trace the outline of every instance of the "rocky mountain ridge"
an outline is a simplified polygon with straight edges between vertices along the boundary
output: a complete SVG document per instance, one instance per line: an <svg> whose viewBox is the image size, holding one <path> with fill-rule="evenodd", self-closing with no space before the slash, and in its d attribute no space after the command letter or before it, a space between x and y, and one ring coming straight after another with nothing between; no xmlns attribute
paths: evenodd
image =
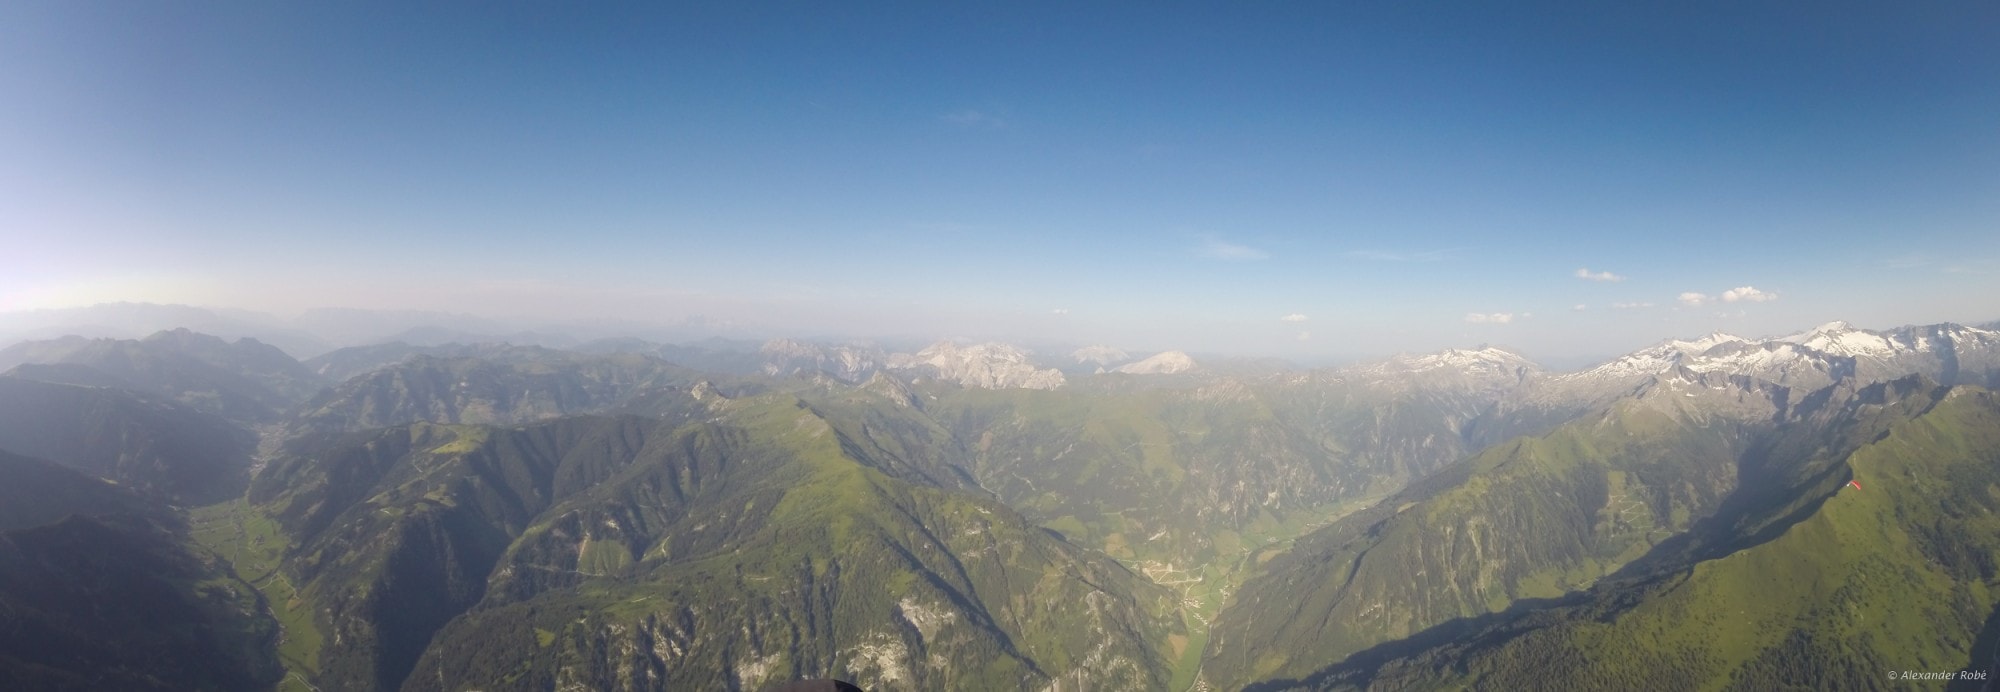
<svg viewBox="0 0 2000 692"><path fill-rule="evenodd" d="M242 526L283 545L274 603L320 647L301 673L316 684L366 688L534 685L752 687L793 675L852 674L881 687L1104 685L1153 689L1302 682L1368 651L1638 574L1668 574L1779 530L1843 456L1925 409L1926 392L1995 381L1996 332L1947 324L1872 332L1836 323L1786 337L1670 340L1578 372L1552 373L1506 348L1483 346L1310 371L1206 368L1182 352L1156 353L1138 373L1068 376L1017 345L941 343L902 355L867 345L779 341L694 348L618 340L572 350L526 346L376 347L329 354L307 373L355 372L271 426ZM203 379L156 378L143 395L124 377L56 357L47 366L90 384L30 382L34 367L13 373L26 390L125 397L181 408ZM199 350L214 343L197 335L162 337L164 352ZM1032 610L1048 592L1091 608L1065 613ZM146 436L119 435L133 445L95 454L141 455ZM800 541L846 547L830 554L782 548ZM1011 557L993 569L975 566L998 545ZM665 357L676 352L717 367L688 368ZM160 468L193 468L174 455L158 455ZM831 613L860 628L822 629ZM230 363L185 364L202 373Z"/></svg>
<svg viewBox="0 0 2000 692"><path fill-rule="evenodd" d="M1008 344L989 342L962 347L950 341L943 341L912 354L892 354L886 365L892 369L924 372L935 378L969 387L989 389L1057 389L1068 381L1059 370L1036 368L1029 350Z"/></svg>
<svg viewBox="0 0 2000 692"><path fill-rule="evenodd" d="M1178 374L1192 372L1199 368L1199 364L1189 355L1180 351L1166 351L1116 368L1114 372L1129 374L1151 375L1158 374Z"/></svg>

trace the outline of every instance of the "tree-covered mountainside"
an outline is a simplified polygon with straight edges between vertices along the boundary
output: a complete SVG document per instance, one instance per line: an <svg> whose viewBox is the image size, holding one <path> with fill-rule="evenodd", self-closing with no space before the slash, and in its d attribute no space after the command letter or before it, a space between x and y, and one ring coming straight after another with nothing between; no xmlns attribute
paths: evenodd
<svg viewBox="0 0 2000 692"><path fill-rule="evenodd" d="M1207 679L1232 687L1259 680L1299 678L1371 647L1416 636L1456 622L1563 598L1629 566L1656 568L1740 541L1782 519L1767 510L1787 507L1788 492L1825 481L1825 468L1895 421L1924 410L1935 388L1913 380L1856 387L1844 383L1806 394L1747 378L1727 378L1684 371L1652 382L1636 395L1550 432L1497 445L1379 504L1307 537L1244 587L1218 620ZM1877 416L1887 406L1899 415Z"/></svg>
<svg viewBox="0 0 2000 692"><path fill-rule="evenodd" d="M278 421L291 408L318 392L327 382L277 348L246 338L232 342L183 329L163 331L140 340L90 339L74 336L51 340L25 342L0 350L0 371L13 369L16 376L84 385L118 387L165 398L239 422L252 424Z"/></svg>
<svg viewBox="0 0 2000 692"><path fill-rule="evenodd" d="M316 625L333 645L320 652L316 681L344 688L582 685L589 688L756 686L805 674L862 680L872 689L1039 687L1058 682L1116 687L1162 687L1169 664L1173 595L1113 561L1042 531L991 499L898 477L923 470L871 435L883 421L858 413L824 414L795 397L768 395L741 400L711 399L714 420L685 424L627 417L566 418L519 428L419 425L317 439L318 448L296 445L259 477L250 497L299 542L287 564L303 595L319 606Z"/></svg>
<svg viewBox="0 0 2000 692"><path fill-rule="evenodd" d="M445 357L479 355L482 351L508 347L489 349L458 344L423 346L397 341L387 343L341 348L301 361L307 369L332 382L343 382L355 376L395 364L414 356L425 355Z"/></svg>
<svg viewBox="0 0 2000 692"><path fill-rule="evenodd" d="M510 424L613 409L641 395L677 391L685 395L702 375L651 357L632 354L593 356L533 347L503 347L472 355L438 356L420 354L356 376L330 388L305 403L286 425L294 433L369 429L422 421L441 423Z"/></svg>
<svg viewBox="0 0 2000 692"><path fill-rule="evenodd" d="M44 382L0 375L0 449L55 461L84 472L185 503L207 503L240 495L247 480L256 437L220 417L167 401L145 397L125 390Z"/></svg>
<svg viewBox="0 0 2000 692"><path fill-rule="evenodd" d="M163 505L128 488L66 468L53 462L0 451L0 511L0 531L18 530L53 523L74 514L107 515L137 515L166 522L170 514Z"/></svg>
<svg viewBox="0 0 2000 692"><path fill-rule="evenodd" d="M162 503L55 464L0 452L0 688L23 690L106 690L254 689L271 685L283 674L272 652L278 631L249 587L234 579L228 564L189 544L185 523Z"/></svg>
<svg viewBox="0 0 2000 692"><path fill-rule="evenodd" d="M882 371L855 385L818 373L716 384L650 358L632 355L580 356L543 349L489 348L461 357L415 356L351 379L310 403L292 426L290 450L261 474L258 493L286 488L301 496L288 506L313 508L311 516L288 517L288 526L310 534L334 523L332 515L387 474L392 461L367 455L324 465L350 477L320 479L307 461L326 456L345 430L367 430L389 423L526 422L575 413L637 413L676 424L712 415L711 408L759 391L788 391L838 430L844 452L900 480L934 488L986 492L1072 543L1115 559L1173 593L1192 637L1158 645L1172 653L1171 668L1189 683L1209 619L1252 557L1283 549L1278 544L1363 498L1395 489L1467 452L1465 425L1522 374L1510 366L1474 379L1439 370L1417 386L1399 379L1405 372L1236 377L1109 377L1055 391L981 389ZM368 523L351 529L353 536L376 536L388 528ZM376 442L370 449L399 450L401 443Z"/></svg>
<svg viewBox="0 0 2000 692"><path fill-rule="evenodd" d="M484 342L419 345L397 341L379 344L342 348L302 361L305 367L331 382L344 382L359 375L394 366L416 357L427 356L440 359L471 358L497 363L520 365L542 363L553 368L559 364L612 355L642 355L682 365L659 354L674 351L642 342L647 347L628 350L614 348L617 344L597 344L597 348L557 349L539 346ZM696 368L707 373L735 372L706 368ZM742 369L742 374L756 373L757 369L754 365ZM638 363L644 360L627 358L617 362ZM754 352L743 352L745 357L754 357Z"/></svg>
<svg viewBox="0 0 2000 692"><path fill-rule="evenodd" d="M751 351L732 343L728 372L701 372L646 354L668 347L608 342L586 352L500 345L354 348L315 361L320 370L357 372L251 433L183 403L193 390L138 385L97 365L55 358L0 379L0 448L43 456L112 480L42 481L33 495L0 489L0 518L39 532L66 521L65 504L140 505L142 523L86 516L72 534L108 531L156 548L134 553L165 586L129 588L186 595L187 614L234 602L239 634L266 637L239 661L282 660L285 689L755 689L796 677L840 677L874 689L1202 689L1258 687L1517 685L1524 661L1568 645L1566 656L1630 653L1557 636L1661 599L1709 567L1775 544L1820 513L1862 456L1972 391L1951 386L1988 379L2000 335L1948 325L1874 333L1832 324L1799 336L1755 341L1724 335L1664 343L1577 373L1549 373L1505 349L1456 350L1318 371L1196 367L1169 373L1084 373L1052 380L944 377L944 366L902 367L873 348L775 340ZM1696 670L1681 682L1756 687L1775 679L1712 652L1684 650L1653 663ZM1787 667L1845 646L1914 652L1805 627L1773 660ZM1992 606L1928 576L1905 586L1980 609L1975 636ZM990 347L972 365L1032 368L1023 349ZM1921 661L1986 650L1948 637ZM220 343L186 335L158 340L180 353ZM1934 522L1930 532L1977 533L1984 524ZM192 506L193 531L163 499ZM44 462L23 476L69 473ZM140 342L78 342L116 351ZM1620 681L1631 669L1594 669Z"/></svg>
<svg viewBox="0 0 2000 692"><path fill-rule="evenodd" d="M1587 689L1649 687L1692 689L1868 689L1924 684L1895 678L1905 672L1985 672L1991 680L2000 633L2000 467L2000 395L1962 386L1941 395L1927 412L1889 425L1885 433L1846 456L1788 502L1788 521L1725 554L1641 579L1615 581L1557 608L1501 618L1454 638L1426 641L1326 670L1300 683L1317 688L1442 689Z"/></svg>

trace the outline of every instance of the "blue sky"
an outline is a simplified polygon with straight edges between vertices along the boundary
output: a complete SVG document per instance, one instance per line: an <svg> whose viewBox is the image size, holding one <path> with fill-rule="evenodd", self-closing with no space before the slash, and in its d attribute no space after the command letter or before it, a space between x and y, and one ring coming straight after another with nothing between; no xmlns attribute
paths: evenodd
<svg viewBox="0 0 2000 692"><path fill-rule="evenodd" d="M529 318L610 317L668 322L696 314L783 333L1044 339L1329 358L1497 342L1543 356L1609 354L1678 334L1788 332L1837 318L1869 326L2000 318L2000 5L1946 2L1899 7L1831 3L1479 6L1422 3L1213 7L1149 4L962 7L781 5L563 7L550 3L20 3L0 6L0 310L140 299L291 312L314 306L411 307Z"/></svg>

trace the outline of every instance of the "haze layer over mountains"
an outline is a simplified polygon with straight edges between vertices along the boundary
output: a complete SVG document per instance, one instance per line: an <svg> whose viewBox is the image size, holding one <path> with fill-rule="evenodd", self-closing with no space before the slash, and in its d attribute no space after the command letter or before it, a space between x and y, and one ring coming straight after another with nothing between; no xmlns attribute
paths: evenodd
<svg viewBox="0 0 2000 692"><path fill-rule="evenodd" d="M0 1L0 690L764 690L804 678L842 678L872 690L1847 689L1983 684L2000 642L2000 276L2000 3L935 3L923 4L272 2Z"/></svg>
<svg viewBox="0 0 2000 692"><path fill-rule="evenodd" d="M871 689L1292 689L1611 686L1772 688L1865 685L1886 670L1989 670L2000 620L2000 465L2000 330L1949 323L1876 330L1835 322L1789 336L1672 338L1577 371L1551 371L1508 349L1462 348L1319 369L1092 346L1046 352L1009 343L940 341L907 349L795 339L674 343L613 336L542 343L391 341L326 350L302 361L258 338L174 327L135 338L46 335L0 348L0 606L0 682L11 688L756 689L802 677L838 677Z"/></svg>

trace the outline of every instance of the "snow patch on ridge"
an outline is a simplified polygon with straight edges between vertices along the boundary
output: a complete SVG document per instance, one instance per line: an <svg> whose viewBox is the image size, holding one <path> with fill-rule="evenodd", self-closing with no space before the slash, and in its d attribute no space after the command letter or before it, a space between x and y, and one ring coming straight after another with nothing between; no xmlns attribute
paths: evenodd
<svg viewBox="0 0 2000 692"><path fill-rule="evenodd" d="M1521 355L1496 347L1482 347L1477 349L1450 349L1436 353L1413 355L1400 355L1368 369L1380 372L1422 372L1438 370L1452 370L1476 374L1510 372L1525 367L1533 367L1533 363Z"/></svg>

